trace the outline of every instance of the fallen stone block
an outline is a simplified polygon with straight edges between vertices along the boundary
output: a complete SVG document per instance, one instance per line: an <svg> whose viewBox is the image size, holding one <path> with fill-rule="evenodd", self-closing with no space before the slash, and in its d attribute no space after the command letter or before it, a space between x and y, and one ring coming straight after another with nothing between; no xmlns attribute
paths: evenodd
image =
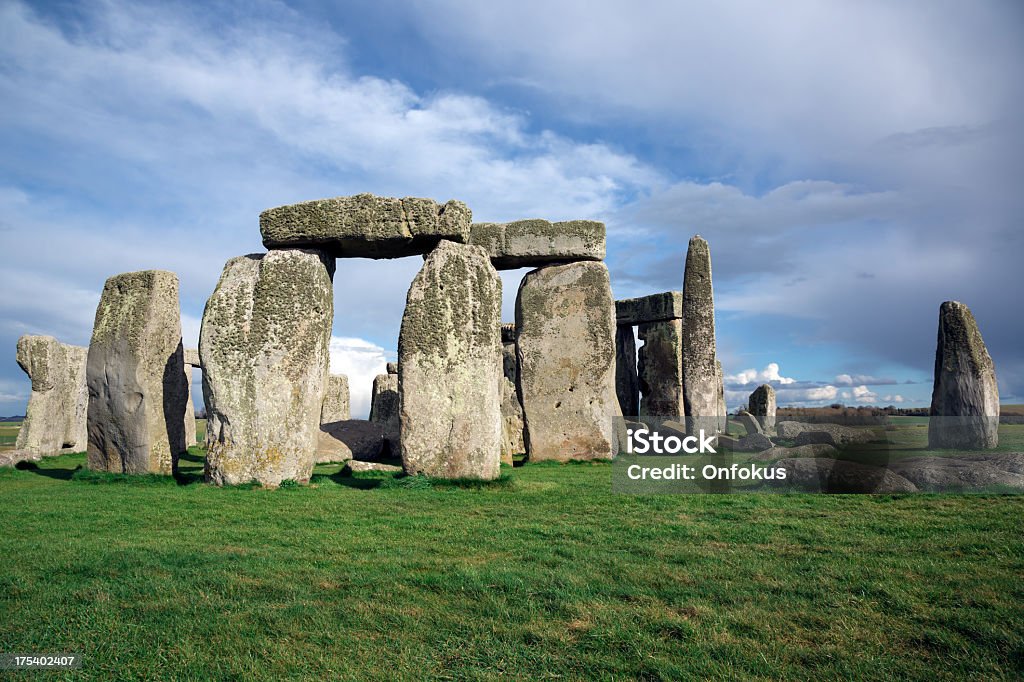
<svg viewBox="0 0 1024 682"><path fill-rule="evenodd" d="M371 421L350 419L321 424L317 444L317 463L336 462L345 462L353 459L365 461L379 460L385 453L385 431L382 425Z"/></svg>

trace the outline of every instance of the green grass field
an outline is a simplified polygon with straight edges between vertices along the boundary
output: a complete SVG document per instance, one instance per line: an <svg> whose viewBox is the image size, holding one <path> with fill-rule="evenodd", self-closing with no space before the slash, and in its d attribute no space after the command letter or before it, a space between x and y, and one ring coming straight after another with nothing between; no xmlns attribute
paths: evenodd
<svg viewBox="0 0 1024 682"><path fill-rule="evenodd" d="M845 496L765 495L632 497L610 493L610 465L518 466L493 485L462 487L385 475L341 476L337 466L319 466L309 487L218 489L199 483L203 452L195 447L182 463L182 479L96 475L81 469L83 454L44 459L37 468L0 470L0 635L1 651L78 651L86 656L83 670L47 676L70 679L695 679L967 679L1020 679L1024 672L1024 497L987 495Z"/></svg>

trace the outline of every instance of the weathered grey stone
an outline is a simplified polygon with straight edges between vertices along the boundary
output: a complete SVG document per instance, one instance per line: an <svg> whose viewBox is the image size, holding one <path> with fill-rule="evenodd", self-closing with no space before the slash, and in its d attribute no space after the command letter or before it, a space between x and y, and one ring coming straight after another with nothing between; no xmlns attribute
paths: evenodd
<svg viewBox="0 0 1024 682"><path fill-rule="evenodd" d="M195 445L197 441L197 428L194 405L192 396L193 378L193 366L186 362L184 365L187 387L184 422L184 435L186 447L190 447Z"/></svg>
<svg viewBox="0 0 1024 682"><path fill-rule="evenodd" d="M777 474L771 485L806 492L855 493L905 493L918 491L914 484L902 476L886 468L842 460L817 457L813 458L791 458L778 460L769 466L775 469L785 469L787 476L781 480Z"/></svg>
<svg viewBox="0 0 1024 682"><path fill-rule="evenodd" d="M802 432L810 429L815 425L794 421L788 420L776 423L776 433L780 438L791 439L795 439Z"/></svg>
<svg viewBox="0 0 1024 682"><path fill-rule="evenodd" d="M708 243L699 236L694 236L689 243L685 267L683 293L683 382L685 413L692 432L701 429L712 432L720 426L717 377L714 309L710 253Z"/></svg>
<svg viewBox="0 0 1024 682"><path fill-rule="evenodd" d="M728 429L728 411L725 398L724 375L721 361L716 359L717 404L716 414L719 433L726 433Z"/></svg>
<svg viewBox="0 0 1024 682"><path fill-rule="evenodd" d="M524 425L522 408L517 395L515 384L505 376L502 380L502 403L501 407L502 421L502 439L501 464L513 465L515 455L524 454L526 450L524 439Z"/></svg>
<svg viewBox="0 0 1024 682"><path fill-rule="evenodd" d="M501 346L500 342L501 280L482 248L442 241L426 259L409 290L399 338L399 386L401 425L401 456L406 473L448 478L495 479L500 473L501 432Z"/></svg>
<svg viewBox="0 0 1024 682"><path fill-rule="evenodd" d="M623 415L635 417L640 415L640 382L638 372L638 362L636 342L632 325L617 326L616 335L616 391L619 404Z"/></svg>
<svg viewBox="0 0 1024 682"><path fill-rule="evenodd" d="M403 469L401 466L383 463L366 461L351 460L346 465L350 472L355 473L373 472L390 473L402 473Z"/></svg>
<svg viewBox="0 0 1024 682"><path fill-rule="evenodd" d="M201 368L201 363L198 349L190 349L186 348L184 351L184 364L196 368Z"/></svg>
<svg viewBox="0 0 1024 682"><path fill-rule="evenodd" d="M70 448L74 451L84 451L87 446L87 430L86 426L88 395L86 384L86 368L87 348L64 344L49 336L36 336L24 335L17 342L16 360L32 381L32 387L25 418L18 433L16 448L47 455L56 454L62 449Z"/></svg>
<svg viewBox="0 0 1024 682"><path fill-rule="evenodd" d="M759 432L749 433L745 436L739 439L735 446L735 450L742 452L751 452L768 450L774 447L774 444L768 436Z"/></svg>
<svg viewBox="0 0 1024 682"><path fill-rule="evenodd" d="M184 421L188 389L183 356L177 276L164 271L142 271L116 275L106 281L97 311L87 360L88 408L88 465L90 469L131 474L152 473L171 474L176 472L178 457L185 449Z"/></svg>
<svg viewBox="0 0 1024 682"><path fill-rule="evenodd" d="M1010 488L1024 491L1024 472L1020 469L1024 457L1017 453L994 453L989 457L982 456L956 457L917 457L898 460L890 466L892 470L910 481L921 491L937 492L976 491L980 490Z"/></svg>
<svg viewBox="0 0 1024 682"><path fill-rule="evenodd" d="M985 345L973 315L966 305L955 301L946 301L940 307L933 391L929 424L929 448L993 448L998 445L999 397L994 365Z"/></svg>
<svg viewBox="0 0 1024 682"><path fill-rule="evenodd" d="M682 351L682 321L677 319L640 324L638 328L639 338L645 342L638 352L638 380L640 391L640 416L682 417L684 413Z"/></svg>
<svg viewBox="0 0 1024 682"><path fill-rule="evenodd" d="M347 375L339 374L328 374L324 386L320 423L325 424L351 419L349 384Z"/></svg>
<svg viewBox="0 0 1024 682"><path fill-rule="evenodd" d="M749 413L755 416L761 425L762 430L769 432L775 430L776 414L776 395L773 387L767 384L762 384L751 393L748 400L748 409Z"/></svg>
<svg viewBox="0 0 1024 682"><path fill-rule="evenodd" d="M750 413L745 410L739 410L734 419L741 424L745 429L747 434L760 434L764 432L760 422Z"/></svg>
<svg viewBox="0 0 1024 682"><path fill-rule="evenodd" d="M682 319L683 292L679 291L668 291L646 296L616 301L616 321L618 325L636 325L661 321Z"/></svg>
<svg viewBox="0 0 1024 682"><path fill-rule="evenodd" d="M790 448L776 446L758 453L748 459L756 461L769 461L777 459L788 458L833 457L837 452L836 448L827 444L808 444Z"/></svg>
<svg viewBox="0 0 1024 682"><path fill-rule="evenodd" d="M467 242L472 215L466 204L452 199L441 207L433 199L376 197L370 194L316 200L264 210L260 216L260 226L264 244L268 249L310 247L322 250L335 257L393 258L429 253L441 240Z"/></svg>
<svg viewBox="0 0 1024 682"><path fill-rule="evenodd" d="M387 362L386 365L386 373L390 375L396 375L397 377L398 371L398 362Z"/></svg>
<svg viewBox="0 0 1024 682"><path fill-rule="evenodd" d="M400 412L397 374L388 373L376 376L373 383L369 420L382 427L389 454L395 457L400 456Z"/></svg>
<svg viewBox="0 0 1024 682"><path fill-rule="evenodd" d="M41 452L22 449L13 449L0 451L0 467L15 467L22 462L35 462L39 461L44 457Z"/></svg>
<svg viewBox="0 0 1024 682"><path fill-rule="evenodd" d="M857 428L834 424L806 424L804 430L799 433L795 442L797 446L809 444L827 444L837 448L841 448L856 444L867 443L876 438L875 432L869 429Z"/></svg>
<svg viewBox="0 0 1024 682"><path fill-rule="evenodd" d="M274 487L286 480L308 482L316 455L325 380L328 373L328 350L333 314L333 259L317 251L294 249L229 259L204 312L199 347L203 369L203 387L208 419L209 448L206 464L206 480L219 485L255 482Z"/></svg>
<svg viewBox="0 0 1024 682"><path fill-rule="evenodd" d="M613 418L621 415L615 390L615 333L614 306L607 267L598 261L543 267L528 273L521 282L516 303L517 352L520 377L519 393L524 412L526 448L530 461L588 459L611 459L617 452L617 440Z"/></svg>
<svg viewBox="0 0 1024 682"><path fill-rule="evenodd" d="M483 247L488 252L495 269L511 269L527 267L537 267L557 262L578 261L602 261L605 256L605 224L596 221L580 220L553 223L540 219L530 219L506 223L474 223L469 234L469 243Z"/></svg>
<svg viewBox="0 0 1024 682"><path fill-rule="evenodd" d="M344 462L354 459L366 461L374 461L384 456L385 432L381 424L364 420L356 420L348 419L322 424L318 435L316 463L335 462Z"/></svg>

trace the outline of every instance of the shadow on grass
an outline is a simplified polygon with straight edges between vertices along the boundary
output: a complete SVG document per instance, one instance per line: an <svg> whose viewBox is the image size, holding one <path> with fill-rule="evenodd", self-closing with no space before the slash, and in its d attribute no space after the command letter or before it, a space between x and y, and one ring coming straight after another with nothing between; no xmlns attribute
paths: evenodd
<svg viewBox="0 0 1024 682"><path fill-rule="evenodd" d="M475 479L442 479L418 475L394 474L383 472L370 472L354 474L346 467L333 474L314 474L309 482L313 484L330 482L334 484L360 490L389 489L406 489L416 490L435 489L439 490L452 489L468 489L472 490L489 489L506 489L512 486L513 478L509 473L502 473L497 479L486 481Z"/></svg>
<svg viewBox="0 0 1024 682"><path fill-rule="evenodd" d="M40 468L36 462L28 461L17 462L15 466L16 470L29 471L38 475L58 480L71 480L77 469L65 468Z"/></svg>

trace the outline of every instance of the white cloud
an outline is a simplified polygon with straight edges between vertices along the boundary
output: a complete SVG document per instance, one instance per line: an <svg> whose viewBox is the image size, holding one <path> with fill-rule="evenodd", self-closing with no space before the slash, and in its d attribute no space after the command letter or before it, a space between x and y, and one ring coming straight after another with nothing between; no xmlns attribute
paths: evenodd
<svg viewBox="0 0 1024 682"><path fill-rule="evenodd" d="M894 395L888 395L884 396L883 400L888 403L900 403L904 402L904 397L898 393Z"/></svg>
<svg viewBox="0 0 1024 682"><path fill-rule="evenodd" d="M852 391L854 400L861 403L872 403L876 402L878 397L877 393L873 392L865 385L853 387Z"/></svg>
<svg viewBox="0 0 1024 682"><path fill-rule="evenodd" d="M387 360L385 351L382 347L359 338L332 336L329 349L330 357L330 372L336 374L348 375L352 417L362 419L368 418L372 393L372 383L375 376L385 373Z"/></svg>
<svg viewBox="0 0 1024 682"><path fill-rule="evenodd" d="M779 364L773 362L768 364L760 372L753 368L742 370L736 374L728 375L724 378L725 384L736 385L748 385L756 383L770 383L778 385L785 385L794 383L796 380L792 378L781 376L779 369Z"/></svg>
<svg viewBox="0 0 1024 682"><path fill-rule="evenodd" d="M887 385L900 383L893 378L881 378L870 375L858 374L859 375L840 374L835 377L835 383L845 386L862 385Z"/></svg>

